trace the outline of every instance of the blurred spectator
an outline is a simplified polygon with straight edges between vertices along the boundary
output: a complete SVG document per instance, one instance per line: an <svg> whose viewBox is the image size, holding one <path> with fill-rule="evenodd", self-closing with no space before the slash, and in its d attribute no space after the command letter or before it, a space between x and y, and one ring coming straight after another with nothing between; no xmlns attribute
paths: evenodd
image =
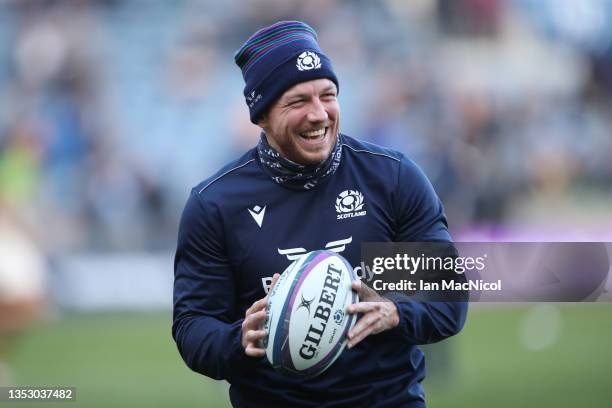
<svg viewBox="0 0 612 408"><path fill-rule="evenodd" d="M0 386L12 385L9 367L4 361L10 350L15 339L29 326L41 317L44 309L46 293L45 286L46 262L41 252L28 236L24 233L23 229L10 214L7 208L3 206L0 196Z"/></svg>
<svg viewBox="0 0 612 408"><path fill-rule="evenodd" d="M60 254L75 251L128 250L157 250L174 245L176 222L187 190L235 155L239 145L255 144L260 131L236 119L243 106L240 81L229 50L236 49L245 35L277 19L304 19L317 28L347 85L339 84L344 109L343 132L400 149L424 167L442 197L454 229L477 224L501 225L511 220L517 204L534 195L569 197L587 189L608 189L612 175L612 114L611 110L612 80L612 6L604 0L589 0L585 2L514 0L331 1L291 2L277 0L241 1L150 1L145 7L138 1L30 0L3 2L0 6L0 192L23 219L40 228L41 245L47 253ZM570 19L574 10L582 19Z"/></svg>

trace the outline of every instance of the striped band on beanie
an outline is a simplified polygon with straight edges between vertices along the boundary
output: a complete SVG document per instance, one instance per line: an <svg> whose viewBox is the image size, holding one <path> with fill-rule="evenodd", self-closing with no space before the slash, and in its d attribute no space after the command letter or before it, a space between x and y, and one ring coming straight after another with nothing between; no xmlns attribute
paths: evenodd
<svg viewBox="0 0 612 408"><path fill-rule="evenodd" d="M338 86L338 81L329 59L321 50L317 42L317 35L314 29L302 22L296 21L281 21L257 31L244 43L236 53L234 59L241 70L245 83L244 94L246 102L250 112L250 118L253 123L257 123L261 116L272 104L279 97L288 89L298 83L321 78L327 78L331 80Z"/></svg>

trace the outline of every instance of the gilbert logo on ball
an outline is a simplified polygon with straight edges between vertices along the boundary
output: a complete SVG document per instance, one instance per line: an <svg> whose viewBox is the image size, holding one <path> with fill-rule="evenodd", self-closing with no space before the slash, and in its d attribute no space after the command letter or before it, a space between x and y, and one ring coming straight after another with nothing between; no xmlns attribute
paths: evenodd
<svg viewBox="0 0 612 408"><path fill-rule="evenodd" d="M345 258L331 251L320 250L308 253L293 262L281 275L269 296L266 319L264 325L269 334L265 344L267 358L277 371L293 377L309 378L319 375L333 364L346 347L348 331L355 325L356 316L347 314L346 309L348 305L359 302L357 293L351 289L351 281L358 279L352 267Z"/></svg>

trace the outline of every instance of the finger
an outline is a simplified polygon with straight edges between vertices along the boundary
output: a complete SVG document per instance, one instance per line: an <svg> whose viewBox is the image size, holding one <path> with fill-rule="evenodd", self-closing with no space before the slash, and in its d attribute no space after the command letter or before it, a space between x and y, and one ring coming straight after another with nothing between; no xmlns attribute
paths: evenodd
<svg viewBox="0 0 612 408"><path fill-rule="evenodd" d="M368 313L361 318L355 325L351 330L348 335L349 339L352 339L359 336L363 331L368 329L368 328L379 320L379 316L375 313Z"/></svg>
<svg viewBox="0 0 612 408"><path fill-rule="evenodd" d="M365 338L372 333L373 327L373 325L370 325L362 331L356 336L350 339L348 343L348 347L349 349L353 347L359 343Z"/></svg>
<svg viewBox="0 0 612 408"><path fill-rule="evenodd" d="M268 297L274 287L276 283L280 277L280 274L276 273L273 276L272 281L269 288L268 295Z"/></svg>
<svg viewBox="0 0 612 408"><path fill-rule="evenodd" d="M375 291L366 284L362 282L358 293L360 301L378 301L381 299L377 292Z"/></svg>
<svg viewBox="0 0 612 408"><path fill-rule="evenodd" d="M259 311L254 313L249 316L249 321L252 326L254 328L259 326L265 319L267 315L267 314L266 310L261 310Z"/></svg>
<svg viewBox="0 0 612 408"><path fill-rule="evenodd" d="M373 302L361 302L353 304L352 304L347 307L347 314L365 313L369 312L373 310L377 307L377 304Z"/></svg>
<svg viewBox="0 0 612 408"><path fill-rule="evenodd" d="M357 291L360 300L365 301L369 301L374 299L378 296L376 292L370 288L367 284L364 283L360 280L352 281L351 286L354 291Z"/></svg>
<svg viewBox="0 0 612 408"><path fill-rule="evenodd" d="M251 305L252 306L248 308L245 313L245 317L260 310L264 309L267 305L268 301L268 297L267 296L263 298L258 300Z"/></svg>
<svg viewBox="0 0 612 408"><path fill-rule="evenodd" d="M380 333L384 331L389 327L383 319L379 319L379 320L372 324L371 328L372 328L371 334L376 334Z"/></svg>
<svg viewBox="0 0 612 408"><path fill-rule="evenodd" d="M261 357L265 356L266 352L266 350L261 348L255 347L254 345L250 344L245 348L245 354L252 357Z"/></svg>
<svg viewBox="0 0 612 408"><path fill-rule="evenodd" d="M266 317L266 310L262 310L249 315L248 315L245 319L243 323L243 331L252 330L254 330L258 328L261 322L263 322Z"/></svg>
<svg viewBox="0 0 612 408"><path fill-rule="evenodd" d="M245 338L247 342L255 343L264 338L267 336L267 332L264 330L250 330L246 332Z"/></svg>

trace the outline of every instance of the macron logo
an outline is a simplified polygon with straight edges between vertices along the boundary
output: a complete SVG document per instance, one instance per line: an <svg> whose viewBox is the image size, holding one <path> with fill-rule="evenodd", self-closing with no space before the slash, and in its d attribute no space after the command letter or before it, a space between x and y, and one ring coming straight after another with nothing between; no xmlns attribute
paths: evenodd
<svg viewBox="0 0 612 408"><path fill-rule="evenodd" d="M263 207L263 208L258 205L257 205L252 209L248 209L249 212L259 227L261 228L263 220L265 214L266 206Z"/></svg>

